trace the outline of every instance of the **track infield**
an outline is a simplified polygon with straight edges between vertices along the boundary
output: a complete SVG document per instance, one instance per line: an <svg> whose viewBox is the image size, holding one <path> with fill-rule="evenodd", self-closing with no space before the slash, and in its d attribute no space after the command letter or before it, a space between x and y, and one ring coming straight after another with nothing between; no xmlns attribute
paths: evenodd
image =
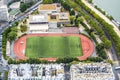
<svg viewBox="0 0 120 80"><path fill-rule="evenodd" d="M45 37L43 38L48 37L62 37L64 39L63 37L75 37L77 41L79 37L79 44L81 44L82 50L78 52L80 53L75 54L77 53L73 53L71 52L75 52L73 51L70 52L72 53L68 53L72 55L71 56L73 55L74 58L74 56L78 56L76 57L80 60L86 60L94 51L94 47L93 43L90 39L83 35L79 34L28 34L23 36L17 40L16 41L14 45L14 52L17 58L17 60L21 59L24 60L28 58L27 56L37 57L36 56L39 55L39 56L37 56L41 58L40 59L44 60L55 61L59 56L58 55L62 56L61 57L65 55L66 57L66 53L64 51L66 50L66 52L69 52L70 51L69 48L67 47L66 46L70 46L68 44L66 45L66 44L65 41L63 41L63 43L61 44L60 43L59 46L62 45L64 49L65 48L64 50L59 52L60 51L56 52L58 51L54 51L54 55L53 53L49 53L49 55L47 54L45 55L40 51L41 52L42 56L40 55L38 54L41 54L39 53L35 56L32 56L36 53L32 53L32 55L26 53L27 51L27 50L26 46L29 41L26 40L29 39L31 37L39 37L37 38L41 37ZM45 50L43 50L44 52L51 50L56 50L54 49L51 47L49 47L53 49L50 49L48 50L48 46L47 48L44 47L47 47L43 45ZM58 47L55 47L56 44L57 46L59 41L55 42L54 40L55 44L51 43L53 44L49 43L56 48ZM65 43L65 45L63 46L63 44L64 43ZM39 51L38 49L37 52L39 52ZM50 42L52 40L51 38ZM33 50L34 49L30 50L33 51ZM63 52L65 53L61 53L63 54L60 53ZM75 40L76 43L77 45L77 43ZM43 44L42 41L41 43ZM73 39L72 41L74 41ZM44 44L46 44L45 42ZM76 46L75 44L74 46ZM35 50L34 52L36 52ZM58 57L56 57L57 55Z"/></svg>
<svg viewBox="0 0 120 80"><path fill-rule="evenodd" d="M55 37L48 36L50 37L31 37L27 38L26 48L26 52L25 50L26 57L31 58L42 58L57 57L55 58L59 57L63 57L67 56L72 57L82 56L82 51L80 42L80 38L79 37L69 36L64 37L58 36L53 36Z"/></svg>

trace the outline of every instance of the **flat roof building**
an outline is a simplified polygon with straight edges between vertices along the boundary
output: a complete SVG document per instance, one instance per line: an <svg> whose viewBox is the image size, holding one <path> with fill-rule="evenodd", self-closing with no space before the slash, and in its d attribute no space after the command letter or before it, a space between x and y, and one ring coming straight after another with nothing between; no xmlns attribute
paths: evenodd
<svg viewBox="0 0 120 80"><path fill-rule="evenodd" d="M39 6L38 10L40 14L49 14L53 13L60 12L61 7L62 6L58 3L54 4L43 4Z"/></svg>
<svg viewBox="0 0 120 80"><path fill-rule="evenodd" d="M8 67L10 68L8 75L8 80L64 80L64 68L62 64L18 64L16 65L12 64Z"/></svg>
<svg viewBox="0 0 120 80"><path fill-rule="evenodd" d="M7 5L1 5L0 8L0 21L9 21L9 15Z"/></svg>
<svg viewBox="0 0 120 80"><path fill-rule="evenodd" d="M115 80L115 78L112 70L112 66L108 63L80 63L78 64L72 65L70 69L71 76L71 80Z"/></svg>
<svg viewBox="0 0 120 80"><path fill-rule="evenodd" d="M48 14L48 21L51 22L64 23L70 23L70 17L69 12L60 12L58 13L54 13Z"/></svg>
<svg viewBox="0 0 120 80"><path fill-rule="evenodd" d="M7 5L12 2L16 0L0 0L0 4L5 5Z"/></svg>
<svg viewBox="0 0 120 80"><path fill-rule="evenodd" d="M19 9L20 7L20 2L16 2L12 3L9 7L11 9Z"/></svg>
<svg viewBox="0 0 120 80"><path fill-rule="evenodd" d="M48 22L47 15L30 15L29 18L28 25L28 29L29 33L33 33L46 32L47 31L49 27L48 26Z"/></svg>

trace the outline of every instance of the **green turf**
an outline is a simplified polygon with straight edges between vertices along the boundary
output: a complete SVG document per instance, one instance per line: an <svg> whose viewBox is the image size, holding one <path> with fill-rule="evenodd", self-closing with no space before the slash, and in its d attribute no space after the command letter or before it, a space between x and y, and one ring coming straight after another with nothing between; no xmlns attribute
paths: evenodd
<svg viewBox="0 0 120 80"><path fill-rule="evenodd" d="M64 56L75 57L80 56L82 55L82 51L81 47L80 38L78 37L68 36L70 37L60 37L57 36L53 37L31 37L27 38L26 51L26 56L30 58L42 58L57 57L66 57Z"/></svg>

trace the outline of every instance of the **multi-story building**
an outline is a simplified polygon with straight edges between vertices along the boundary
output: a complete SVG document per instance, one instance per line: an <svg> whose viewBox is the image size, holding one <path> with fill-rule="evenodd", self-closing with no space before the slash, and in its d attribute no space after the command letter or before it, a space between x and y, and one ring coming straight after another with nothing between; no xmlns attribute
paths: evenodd
<svg viewBox="0 0 120 80"><path fill-rule="evenodd" d="M9 16L8 9L6 5L1 5L0 8L0 21L9 21Z"/></svg>
<svg viewBox="0 0 120 80"><path fill-rule="evenodd" d="M115 77L112 70L112 66L108 63L81 63L73 65L72 65L70 69L71 76L71 80L115 80Z"/></svg>
<svg viewBox="0 0 120 80"><path fill-rule="evenodd" d="M0 7L3 3L3 0L0 0Z"/></svg>
<svg viewBox="0 0 120 80"><path fill-rule="evenodd" d="M0 4L5 5L6 5L12 2L12 1L16 1L14 0L0 0Z"/></svg>
<svg viewBox="0 0 120 80"><path fill-rule="evenodd" d="M15 65L11 64L10 66L9 64L10 69L8 75L8 80L65 80L64 77L65 79L64 74L64 66L61 64L21 64Z"/></svg>

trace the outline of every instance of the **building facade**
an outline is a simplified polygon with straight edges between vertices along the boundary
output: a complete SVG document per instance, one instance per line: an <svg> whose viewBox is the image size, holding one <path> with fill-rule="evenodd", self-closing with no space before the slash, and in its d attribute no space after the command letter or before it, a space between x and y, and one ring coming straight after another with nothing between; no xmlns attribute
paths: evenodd
<svg viewBox="0 0 120 80"><path fill-rule="evenodd" d="M64 77L65 79L64 74L64 68L62 64L21 64L15 65L11 64L9 67L10 69L8 75L8 80L65 80Z"/></svg>
<svg viewBox="0 0 120 80"><path fill-rule="evenodd" d="M112 66L108 63L80 63L78 64L72 65L70 69L71 76L71 80L115 80L115 78L114 74L112 70Z"/></svg>

